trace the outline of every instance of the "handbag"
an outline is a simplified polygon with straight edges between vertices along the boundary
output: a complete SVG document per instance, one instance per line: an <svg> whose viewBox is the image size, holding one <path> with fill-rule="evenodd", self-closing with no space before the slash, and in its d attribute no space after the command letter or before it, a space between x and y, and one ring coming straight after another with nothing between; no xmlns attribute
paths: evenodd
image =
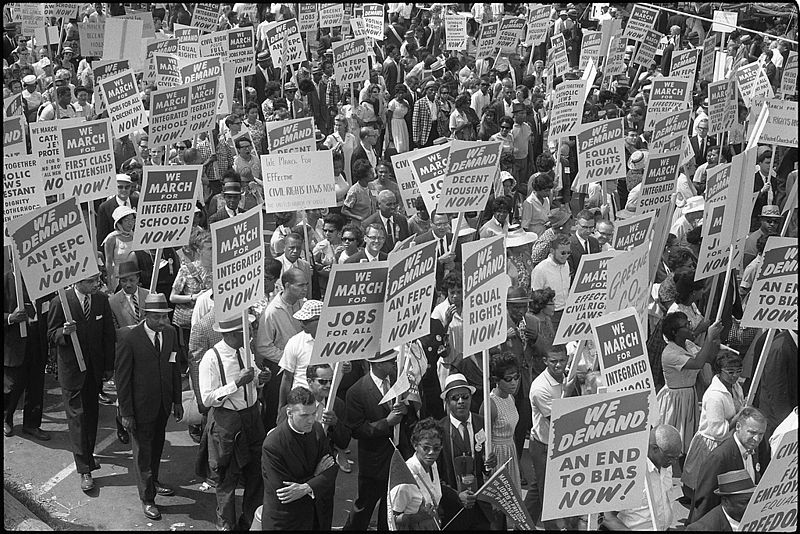
<svg viewBox="0 0 800 534"><path fill-rule="evenodd" d="M180 422L187 425L199 425L202 421L202 415L200 414L196 400L194 391L192 389L182 392L182 403L184 414Z"/></svg>

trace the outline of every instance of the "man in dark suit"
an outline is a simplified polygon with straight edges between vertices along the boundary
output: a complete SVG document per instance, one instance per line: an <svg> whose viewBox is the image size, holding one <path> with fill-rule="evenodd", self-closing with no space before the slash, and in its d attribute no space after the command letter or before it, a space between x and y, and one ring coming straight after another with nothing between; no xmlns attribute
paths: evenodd
<svg viewBox="0 0 800 534"><path fill-rule="evenodd" d="M316 128L323 132L326 126L326 119L327 111L323 106L319 98L316 87L311 79L304 79L299 82L299 88L300 96L306 99L308 112L309 116L313 117Z"/></svg>
<svg viewBox="0 0 800 534"><path fill-rule="evenodd" d="M208 222L209 227L213 223L233 217L245 211L239 207L239 203L242 194L240 182L228 181L223 186L223 197L225 201L225 206L209 217Z"/></svg>
<svg viewBox="0 0 800 534"><path fill-rule="evenodd" d="M328 80L324 75L323 66L319 65L312 66L312 79L315 89L316 98L319 103L321 116L321 122L315 126L326 136L332 132L332 118L330 115L327 103L327 92ZM315 121L316 123L316 114Z"/></svg>
<svg viewBox="0 0 800 534"><path fill-rule="evenodd" d="M758 409L751 407L745 407L736 415L736 430L715 449L711 453L699 472L698 482L694 494L688 522L693 523L697 521L720 503L719 495L714 491L718 489L717 476L722 473L745 469L748 473L756 486L761 477L760 466L757 462L757 450L766 430L767 424L766 418Z"/></svg>
<svg viewBox="0 0 800 534"><path fill-rule="evenodd" d="M496 459L493 452L487 455L484 449L486 438L483 417L470 411L472 395L476 391L459 372L448 376L441 398L446 400L448 415L439 422L444 430L443 449L437 460L437 464L442 486L442 495L443 523L448 523L463 507L464 509L452 523L453 530L489 530L492 516L492 508L488 503L476 500L475 493L483 484L487 475L486 471L496 467Z"/></svg>
<svg viewBox="0 0 800 534"><path fill-rule="evenodd" d="M698 122L697 129L698 135L690 137L690 143L695 155L695 164L699 166L707 162L707 153L709 148L716 145L716 143L712 137L708 136L709 127L707 118L703 118Z"/></svg>
<svg viewBox="0 0 800 534"><path fill-rule="evenodd" d="M44 373L47 356L46 318L47 311L43 304L49 305L49 298L40 298L33 304L23 283L22 288L23 303L18 307L16 292L16 284L13 272L6 272L4 278L4 319L3 323L4 353L4 434L7 438L13 435L13 418L19 399L25 394L22 432L44 442L51 438L48 433L41 430L44 384ZM27 337L22 338L21 332L21 324L25 325Z"/></svg>
<svg viewBox="0 0 800 534"><path fill-rule="evenodd" d="M374 147L379 135L377 130L369 126L361 127L359 132L360 142L355 148L351 157L351 171L354 175L355 163L360 160L366 160L370 165L374 171L378 161L378 157Z"/></svg>
<svg viewBox="0 0 800 534"><path fill-rule="evenodd" d="M734 531L734 525L738 528L752 495L755 491L756 487L746 470L737 470L729 472L722 473L717 476L718 489L714 493L721 498L721 503L712 509L699 520L688 525L685 531L697 531L712 532L717 531L730 532ZM731 520L737 523L732 525Z"/></svg>
<svg viewBox="0 0 800 534"><path fill-rule="evenodd" d="M158 479L160 462L165 440L165 430L170 412L179 421L183 416L180 374L177 359L177 338L169 317L170 310L165 295L156 293L146 296L143 304L144 320L124 335L118 345L116 353L116 377L120 414L123 425L132 437L135 476L144 514L149 519L160 519L161 515L154 501L156 495L173 496L175 491L160 484Z"/></svg>
<svg viewBox="0 0 800 534"><path fill-rule="evenodd" d="M378 211L365 219L362 223L362 228L366 229L371 224L380 224L386 229L386 237L381 250L387 254L393 250L396 244L408 238L410 235L407 218L397 211L398 201L394 192L384 189L378 195Z"/></svg>
<svg viewBox="0 0 800 534"><path fill-rule="evenodd" d="M450 217L446 214L440 214L435 211L431 215L431 229L419 235L415 239L415 243L424 243L432 241L437 241L437 252L438 250L436 273L437 286L447 273L455 269L457 265L461 265L461 248L460 243L456 244L455 252L451 252L452 241L454 237L451 231Z"/></svg>
<svg viewBox="0 0 800 534"><path fill-rule="evenodd" d="M358 476L357 495L343 530L367 530L374 508L378 504L378 530L388 530L386 497L390 463L394 448L390 440L393 436L395 426L400 425L399 443L395 444L405 459L413 453L410 443L410 431L417 418L415 413L401 402L387 402L380 404L382 398L397 378L396 358L398 351L390 350L370 358L370 372L349 388L346 397L346 423L352 432L352 436L358 440Z"/></svg>
<svg viewBox="0 0 800 534"><path fill-rule="evenodd" d="M97 210L96 218L97 240L98 249L102 251L102 243L108 235L114 228L114 223L112 215L116 208L122 206L127 206L135 209L138 203L138 198L132 198L131 193L133 188L131 177L126 174L116 174L117 190L117 194L113 197L101 203Z"/></svg>
<svg viewBox="0 0 800 534"><path fill-rule="evenodd" d="M57 296L52 300L48 317L48 341L57 348L58 373L69 431L69 437L77 471L81 478L81 489L87 493L96 487L90 472L100 467L94 457L99 411L98 394L101 390L103 379L109 380L113 374L115 337L112 314L107 297L99 292L101 282L99 273L77 283L64 291L73 320L66 321L61 296ZM85 371L80 370L70 335L76 332L81 347L86 367Z"/></svg>
<svg viewBox="0 0 800 534"><path fill-rule="evenodd" d="M386 59L383 63L383 74L386 84L386 90L390 95L394 95L394 91L397 84L400 83L400 70L397 62L399 58L399 42L396 46L393 44L386 45Z"/></svg>
<svg viewBox="0 0 800 534"><path fill-rule="evenodd" d="M583 254L592 254L600 252L600 245L596 238L592 235L595 229L595 219L593 213L587 210L583 210L578 213L577 217L578 225L574 234L570 235L570 255L568 259L570 274L570 280L573 280L581 258Z"/></svg>
<svg viewBox="0 0 800 534"><path fill-rule="evenodd" d="M383 252L382 248L386 239L386 231L384 226L379 223L373 223L365 228L365 247L346 260L345 263L363 263L387 260L388 256L387 253Z"/></svg>
<svg viewBox="0 0 800 534"><path fill-rule="evenodd" d="M270 57L268 51L262 51L257 54L257 67L255 71L253 84L256 91L257 98L257 102L264 102L266 98L266 85L269 80ZM263 112L259 105L259 112L261 120L264 121Z"/></svg>

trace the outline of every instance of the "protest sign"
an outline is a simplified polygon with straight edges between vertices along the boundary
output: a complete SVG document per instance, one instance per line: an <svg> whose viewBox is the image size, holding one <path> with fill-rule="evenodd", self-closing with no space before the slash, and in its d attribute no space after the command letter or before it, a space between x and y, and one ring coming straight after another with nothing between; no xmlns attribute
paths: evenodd
<svg viewBox="0 0 800 534"><path fill-rule="evenodd" d="M459 14L446 13L444 18L445 20L445 35L446 39L445 48L449 51L466 50L467 46L466 40L467 38L467 22L466 18Z"/></svg>
<svg viewBox="0 0 800 534"><path fill-rule="evenodd" d="M634 216L626 219L621 219L615 222L614 236L612 240L613 248L617 250L627 250L644 244L649 242L651 232L653 228L655 213L651 211L643 214Z"/></svg>
<svg viewBox="0 0 800 534"><path fill-rule="evenodd" d="M622 74L626 71L627 67L624 61L626 47L625 43L626 39L614 34L609 44L608 59L604 69L604 81L607 75L610 81L610 76Z"/></svg>
<svg viewBox="0 0 800 534"><path fill-rule="evenodd" d="M669 152L651 153L645 169L641 186L639 202L637 210L638 213L646 213L654 210L669 200L671 195L675 190L682 154L680 150Z"/></svg>
<svg viewBox="0 0 800 534"><path fill-rule="evenodd" d="M116 193L116 174L112 141L112 131L109 118L70 124L60 123L57 135L61 138L62 164L61 170L64 181L64 190L67 197L76 197L80 203L100 198L104 199Z"/></svg>
<svg viewBox="0 0 800 534"><path fill-rule="evenodd" d="M85 57L103 57L105 26L105 21L101 22L78 22L79 34L80 52Z"/></svg>
<svg viewBox="0 0 800 534"><path fill-rule="evenodd" d="M495 57L497 45L497 40L499 36L499 21L483 24L481 27L480 39L478 41L478 47L476 57L484 58L485 57Z"/></svg>
<svg viewBox="0 0 800 534"><path fill-rule="evenodd" d="M202 189L201 178L202 170L201 166L144 166L143 175L131 250L143 250L155 248L180 247L189 244L197 193Z"/></svg>
<svg viewBox="0 0 800 534"><path fill-rule="evenodd" d="M148 125L147 114L142 103L135 77L132 71L129 70L118 75L102 80L99 84L107 106L113 132L116 137L121 137L142 129Z"/></svg>
<svg viewBox="0 0 800 534"><path fill-rule="evenodd" d="M43 12L43 4L39 3L20 3L18 9L22 14L20 31L23 36L34 37L36 29L41 28L45 25L45 18Z"/></svg>
<svg viewBox="0 0 800 534"><path fill-rule="evenodd" d="M382 4L370 3L372 4L363 4L363 18L366 35L377 41L383 41L384 35L384 9Z"/></svg>
<svg viewBox="0 0 800 534"><path fill-rule="evenodd" d="M551 36L551 47L553 51L554 67L555 65L556 76L562 76L569 71L569 62L566 50L566 44L563 34L559 34Z"/></svg>
<svg viewBox="0 0 800 534"><path fill-rule="evenodd" d="M332 207L336 204L332 154L329 150L301 153L294 152L279 154L261 155L261 164L264 183L264 206L267 213L304 209Z"/></svg>
<svg viewBox="0 0 800 534"><path fill-rule="evenodd" d="M337 84L341 87L346 87L350 84L359 84L368 79L369 75L367 56L367 52L368 48L365 37L361 37L355 39L337 42L332 45L335 67L334 71Z"/></svg>
<svg viewBox="0 0 800 534"><path fill-rule="evenodd" d="M480 211L485 208L493 183L499 171L500 152L502 148L501 142L497 141L487 142L454 140L451 144L448 169L443 179L437 213L464 213L472 211Z"/></svg>
<svg viewBox="0 0 800 534"><path fill-rule="evenodd" d="M153 13L149 11L143 12L130 12L124 15L115 15L115 18L141 21L143 25L141 34L142 42L146 42L147 40L155 38L155 27L153 17Z"/></svg>
<svg viewBox="0 0 800 534"><path fill-rule="evenodd" d="M682 78L690 81L693 88L697 66L697 61L700 49L687 49L685 50L678 50L674 51L671 58L670 77Z"/></svg>
<svg viewBox="0 0 800 534"><path fill-rule="evenodd" d="M35 29L33 38L35 46L40 47L47 46L47 42L54 43L59 43L59 32L60 28L57 26L46 26L44 27Z"/></svg>
<svg viewBox="0 0 800 534"><path fill-rule="evenodd" d="M798 103L793 101L774 99L766 99L762 97L754 97L750 111L750 123L754 124L757 119L758 112L765 102L769 110L769 114L758 142L762 144L776 145L794 148L798 147Z"/></svg>
<svg viewBox="0 0 800 534"><path fill-rule="evenodd" d="M791 96L796 95L797 89L798 59L798 53L790 50L789 57L783 69L780 88L780 93L785 98Z"/></svg>
<svg viewBox="0 0 800 534"><path fill-rule="evenodd" d="M632 39L642 43L647 31L653 29L658 15L658 10L647 8L635 3L622 36L623 39Z"/></svg>
<svg viewBox="0 0 800 534"><path fill-rule="evenodd" d="M217 30L219 24L221 3L197 3L194 8L190 25L206 32L213 32Z"/></svg>
<svg viewBox="0 0 800 534"><path fill-rule="evenodd" d="M4 157L18 156L27 154L26 141L26 125L24 117L20 116L16 116L8 119L4 119L3 124L3 132L4 142L3 153Z"/></svg>
<svg viewBox="0 0 800 534"><path fill-rule="evenodd" d="M559 84L555 91L553 102L553 107L550 114L550 123L548 140L556 140L565 137L574 135L582 121L586 90L586 80L568 80Z"/></svg>
<svg viewBox="0 0 800 534"><path fill-rule="evenodd" d="M223 62L227 61L229 49L229 41L228 30L200 35L198 40L199 52L199 57L203 58L218 57Z"/></svg>
<svg viewBox="0 0 800 534"><path fill-rule="evenodd" d="M739 186L739 176L732 174L732 164L721 164L707 170L706 188L704 193L705 201L702 229L702 241L698 256L698 260L695 275L695 280L701 280L723 272L727 269L729 257L728 251L732 240L732 234L733 216L726 207L728 194Z"/></svg>
<svg viewBox="0 0 800 534"><path fill-rule="evenodd" d="M620 251L608 261L607 272L608 290L605 313L622 310L631 306L635 309L643 323L646 324L648 314L647 309L648 299L650 295L649 270L649 239L647 244L640 245L628 251Z"/></svg>
<svg viewBox="0 0 800 534"><path fill-rule="evenodd" d="M342 26L344 23L344 10L342 4L330 3L325 5L319 9L319 28L333 28ZM311 4L315 6L317 4Z"/></svg>
<svg viewBox="0 0 800 534"><path fill-rule="evenodd" d="M188 59L196 59L200 58L200 32L199 28L174 23L174 37L178 39L178 45L177 56Z"/></svg>
<svg viewBox="0 0 800 534"><path fill-rule="evenodd" d="M495 471L479 490L474 494L477 500L489 503L496 509L502 511L514 524L515 530L534 530L534 523L527 509L517 488L512 481L511 469L518 469L517 465L511 466L511 457L500 468Z"/></svg>
<svg viewBox="0 0 800 534"><path fill-rule="evenodd" d="M372 39L367 37L365 28L364 27L364 22L362 18L351 18L349 22L351 27L354 38L363 38L369 43Z"/></svg>
<svg viewBox="0 0 800 534"><path fill-rule="evenodd" d="M264 298L264 272L263 213L260 204L242 214L213 223L210 228L212 241L213 289L214 311L215 317L218 322L238 317L251 306Z"/></svg>
<svg viewBox="0 0 800 534"><path fill-rule="evenodd" d="M216 115L219 78L210 80L206 80L175 88L153 91L150 96L149 121L150 125L148 146L153 148L192 138L197 132L212 131Z"/></svg>
<svg viewBox="0 0 800 534"><path fill-rule="evenodd" d="M639 496L644 496L647 466L646 462L649 436L648 420L650 391L613 392L570 398L555 398L552 402L550 433L544 489L542 519L546 521L559 518L641 506Z"/></svg>
<svg viewBox="0 0 800 534"><path fill-rule="evenodd" d="M32 155L36 157L39 163L46 196L53 195L67 194L67 189L62 172L62 161L63 157L62 146L58 135L59 127L65 125L73 125L84 122L82 117L74 119L62 119L58 121L39 121L29 124L30 128Z"/></svg>
<svg viewBox="0 0 800 534"><path fill-rule="evenodd" d="M56 3L43 3L43 15L46 17L60 18L64 17L68 18L72 18L76 16L79 8L83 4L74 2L60 2Z"/></svg>
<svg viewBox="0 0 800 534"><path fill-rule="evenodd" d="M798 306L797 258L798 244L796 238L789 238L770 236L763 253L763 261L752 287L741 322L744 327L789 329L796 330L798 326Z"/></svg>
<svg viewBox="0 0 800 534"><path fill-rule="evenodd" d="M600 316L605 312L607 288L606 288L608 260L618 252L609 250L601 253L582 255L567 300L562 317L555 335L554 344L562 344L573 340L577 341L591 339L590 321L594 318Z"/></svg>
<svg viewBox="0 0 800 534"><path fill-rule="evenodd" d="M619 19L613 18L615 19L606 20L600 25L601 35L601 43L599 51L599 57L604 58L609 54L611 42L613 37L620 37L622 30L621 23L623 22ZM604 62L603 66L607 68L607 62ZM626 40L622 39L620 40L624 41Z"/></svg>
<svg viewBox="0 0 800 534"><path fill-rule="evenodd" d="M93 95L93 100L95 112L99 115L107 111L105 99L100 88L100 83L104 80L118 75L126 71L130 71L130 66L128 60L100 60L92 63L92 68L95 86L95 91Z"/></svg>
<svg viewBox="0 0 800 534"><path fill-rule="evenodd" d="M318 30L319 16L318 8L319 4L311 3L299 3L298 22L299 32L309 32Z"/></svg>
<svg viewBox="0 0 800 534"><path fill-rule="evenodd" d="M600 48L602 36L602 32L598 31L585 31L583 35L583 39L581 43L581 47L579 63L579 68L581 71L585 70L590 60L596 65L598 64Z"/></svg>
<svg viewBox="0 0 800 534"><path fill-rule="evenodd" d="M181 80L179 56L174 55L157 53L153 55L153 60L155 67L155 83L158 89L173 88L182 85Z"/></svg>
<svg viewBox="0 0 800 534"><path fill-rule="evenodd" d="M227 31L228 41L226 61L231 63L235 67L234 72L235 77L254 75L256 67L256 61L254 31L252 26L248 27L231 29ZM303 60L305 60L305 53L303 49Z"/></svg>
<svg viewBox="0 0 800 534"><path fill-rule="evenodd" d="M676 112L689 108L692 87L688 81L683 79L672 77L662 77L658 78L654 78L651 85L651 96L647 110L647 120L645 126L645 130L652 130L656 122Z"/></svg>
<svg viewBox="0 0 800 534"><path fill-rule="evenodd" d="M23 104L24 100L22 93L10 96L4 99L3 104L3 119L24 115L24 108Z"/></svg>
<svg viewBox="0 0 800 534"><path fill-rule="evenodd" d="M252 22L253 22L254 26L258 24L258 3L237 3L233 6L236 7L240 17L240 19L243 17Z"/></svg>
<svg viewBox="0 0 800 534"><path fill-rule="evenodd" d="M623 118L616 118L592 123L585 125L577 133L578 172L572 187L576 187L593 182L625 178L626 174L624 132Z"/></svg>
<svg viewBox="0 0 800 534"><path fill-rule="evenodd" d="M592 321L593 335L603 379L608 392L636 390L647 390L655 393L646 345L646 338L640 316L633 307L627 307L618 311L607 313L602 317Z"/></svg>
<svg viewBox="0 0 800 534"><path fill-rule="evenodd" d="M228 77L233 83L233 77L234 65L229 62L224 62L218 57L208 57L210 58L197 60L178 60L180 83L182 85L194 83L203 80L207 80L220 77L218 84L217 115L224 115L230 112L230 103L227 96L229 93L224 82ZM232 87L230 90L232 94Z"/></svg>
<svg viewBox="0 0 800 534"><path fill-rule="evenodd" d="M268 122L265 124L269 150L270 154L290 152L312 152L316 150L316 141L314 131L314 125L312 116L307 118Z"/></svg>
<svg viewBox="0 0 800 534"><path fill-rule="evenodd" d="M463 266L463 355L466 357L494 347L506 341L507 329L506 297L511 281L506 272L506 260L504 236L500 235L471 242L466 242L462 244Z"/></svg>
<svg viewBox="0 0 800 534"><path fill-rule="evenodd" d="M528 25L525 44L529 46L537 46L545 42L546 37L550 20L550 5L537 5L529 8L528 15Z"/></svg>
<svg viewBox="0 0 800 534"><path fill-rule="evenodd" d="M380 343L381 351L389 350L428 334L430 330L430 317L433 303L436 272L436 259L437 241L431 241L390 253L388 260L388 275Z"/></svg>
<svg viewBox="0 0 800 534"><path fill-rule="evenodd" d="M712 32L726 33L730 33L737 29L734 27L737 25L738 17L738 12L727 12L719 10L715 10L713 13L713 23L711 29Z"/></svg>
<svg viewBox="0 0 800 534"><path fill-rule="evenodd" d="M714 69L716 50L716 45L718 38L718 34L713 33L704 39L703 44L700 72L700 80L712 81Z"/></svg>
<svg viewBox="0 0 800 534"><path fill-rule="evenodd" d="M416 200L420 195L419 187L414 177L407 159L414 152L405 152L405 153L394 155L390 157L394 170L394 175L401 194L404 211L409 218L417 213L415 205Z"/></svg>
<svg viewBox="0 0 800 534"><path fill-rule="evenodd" d="M524 26L526 22L524 18L510 17L504 17L500 22L497 45L501 54L510 54L516 52L517 45L523 37Z"/></svg>
<svg viewBox="0 0 800 534"><path fill-rule="evenodd" d="M752 99L757 96L773 99L774 94L768 78L761 64L756 61L740 67L736 70L736 76L737 86L741 97L747 107L752 107Z"/></svg>
<svg viewBox="0 0 800 534"><path fill-rule="evenodd" d="M380 334L382 327L388 265L387 261L352 264L333 264L327 287L323 309L314 343L310 364L326 363L332 365L337 362L374 357L380 351Z"/></svg>
<svg viewBox="0 0 800 534"><path fill-rule="evenodd" d="M34 155L21 155L14 157L3 157L3 212L4 226L7 232L9 222L29 212L46 205L44 186L41 174L40 160ZM4 231L4 245L11 245L9 235Z"/></svg>
<svg viewBox="0 0 800 534"><path fill-rule="evenodd" d="M94 249L76 197L68 196L64 200L35 210L12 220L7 223L7 231L13 240L26 288L32 301L99 273Z"/></svg>
<svg viewBox="0 0 800 534"><path fill-rule="evenodd" d="M639 46L633 59L633 64L645 68L649 67L655 58L658 48L659 43L664 36L664 35L659 32L652 30L647 30L643 39Z"/></svg>
<svg viewBox="0 0 800 534"><path fill-rule="evenodd" d="M797 532L798 440L798 430L795 428L783 434L775 450L772 458L754 493L751 498L740 522L740 531L747 532L753 531L768 532Z"/></svg>
<svg viewBox="0 0 800 534"><path fill-rule="evenodd" d="M128 59L131 70L138 72L143 71L143 47L142 42L143 24L141 20L126 19L119 17L108 17L105 22L102 57L106 60L115 60Z"/></svg>
<svg viewBox="0 0 800 534"><path fill-rule="evenodd" d="M720 134L730 129L736 120L736 101L732 96L735 90L733 86L733 80L722 80L708 84L708 103L709 135L715 135Z"/></svg>
<svg viewBox="0 0 800 534"><path fill-rule="evenodd" d="M305 50L296 20L296 18L270 23L265 30L265 34L274 67L278 69L284 67L283 62L282 49L284 36L287 36L286 53L286 65L293 65L307 60Z"/></svg>
<svg viewBox="0 0 800 534"><path fill-rule="evenodd" d="M665 117L654 124L652 138L652 152L657 152L660 147L663 147L663 143L665 142L676 134L683 134L689 129L689 125L691 120L692 110L684 110Z"/></svg>
<svg viewBox="0 0 800 534"><path fill-rule="evenodd" d="M410 168L429 213L434 211L438 206L444 176L447 172L450 148L450 143L443 145L437 145L413 151L407 160Z"/></svg>
<svg viewBox="0 0 800 534"><path fill-rule="evenodd" d="M177 38L149 41L145 48L144 67L143 80L148 83L155 83L156 72L153 57L154 53L168 54L177 55L178 45L178 41Z"/></svg>

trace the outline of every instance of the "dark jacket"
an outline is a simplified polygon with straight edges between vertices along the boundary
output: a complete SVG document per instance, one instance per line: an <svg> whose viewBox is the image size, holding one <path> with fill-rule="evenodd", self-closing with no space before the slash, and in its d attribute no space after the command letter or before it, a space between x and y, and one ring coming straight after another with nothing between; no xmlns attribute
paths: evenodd
<svg viewBox="0 0 800 534"><path fill-rule="evenodd" d="M356 146L351 157L351 174L355 166L355 162L359 160L364 160L371 164L367 155L367 153L363 147L360 141L359 141ZM373 152L374 152L376 157L376 161L380 161L377 157L374 147L372 147Z"/></svg>
<svg viewBox="0 0 800 534"><path fill-rule="evenodd" d="M394 235L391 241L387 237L381 250L388 254L393 249L395 244L404 240L410 236L410 233L407 218L403 215L396 212L393 216ZM376 223L383 225L383 221L381 218L380 212L376 212L371 215L362 221L361 225L364 230L371 224Z"/></svg>
<svg viewBox="0 0 800 534"><path fill-rule="evenodd" d="M722 509L722 505L720 504L707 513L700 519L686 526L685 531L724 532L732 532L732 528Z"/></svg>
<svg viewBox="0 0 800 534"><path fill-rule="evenodd" d="M230 218L228 213L226 207L223 206L216 212L208 217L208 226L210 227L212 223L213 223ZM245 213L243 212L245 211L241 208L237 208L237 214Z"/></svg>
<svg viewBox="0 0 800 534"><path fill-rule="evenodd" d="M17 309L14 275L11 271L4 275L4 298L3 302L4 314L3 322L4 362L4 367L18 367L22 365L26 356L26 346L29 338L38 337L46 344L46 320L47 314L42 312L42 304L50 299L45 296L34 303L37 316L37 322L26 322L27 338L21 337L20 323L9 325L8 321L9 315ZM23 282L23 301L28 308L33 305Z"/></svg>
<svg viewBox="0 0 800 534"><path fill-rule="evenodd" d="M344 263L358 263L367 262L367 257L364 249L360 249L357 253L347 259ZM388 259L388 255L384 252L380 251L378 255L378 261L384 261Z"/></svg>
<svg viewBox="0 0 800 534"><path fill-rule="evenodd" d="M570 280L574 279L575 274L580 262L581 258L584 253L583 247L575 234L571 234L570 237L570 256L568 257L568 261L570 272ZM589 247L589 254L600 253L600 245L596 238L589 236L587 240L586 240Z"/></svg>

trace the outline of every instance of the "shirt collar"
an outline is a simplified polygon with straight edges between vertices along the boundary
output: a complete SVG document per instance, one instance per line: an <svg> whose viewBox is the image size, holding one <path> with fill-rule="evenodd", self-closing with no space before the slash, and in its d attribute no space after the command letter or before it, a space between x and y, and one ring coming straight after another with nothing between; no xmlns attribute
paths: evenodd
<svg viewBox="0 0 800 534"><path fill-rule="evenodd" d="M146 321L143 321L142 324L144 328L145 332L150 340L153 341L156 333L155 331L151 329L147 326Z"/></svg>
<svg viewBox="0 0 800 534"><path fill-rule="evenodd" d="M77 286L74 286L74 290L76 295L77 296L80 303L82 304L83 302L85 297L89 295L84 294L78 290Z"/></svg>
<svg viewBox="0 0 800 534"><path fill-rule="evenodd" d="M297 434L302 435L306 434L306 433L298 431L299 430L295 429L291 422L291 420L288 416L287 418L287 423L289 427L293 432Z"/></svg>
<svg viewBox="0 0 800 534"><path fill-rule="evenodd" d="M725 517L729 523L733 532L735 532L739 530L739 526L740 522L735 520L726 512L725 508L721 504L721 508Z"/></svg>
<svg viewBox="0 0 800 534"><path fill-rule="evenodd" d="M364 252L366 257L369 262L378 261L379 261L379 257L380 251L377 256L372 256L366 247L365 246Z"/></svg>
<svg viewBox="0 0 800 534"><path fill-rule="evenodd" d="M386 226L387 221L391 221L393 224L393 215L388 218L385 218L380 211L378 212L380 217L383 222L384 226Z"/></svg>
<svg viewBox="0 0 800 534"><path fill-rule="evenodd" d="M453 426L460 429L461 421L454 417L455 416L451 413L449 416L450 421ZM470 413L466 422L465 422L469 432L472 426L472 414Z"/></svg>
<svg viewBox="0 0 800 534"><path fill-rule="evenodd" d="M750 457L750 454L740 441L738 437L734 431L734 439L740 453L744 460L746 454Z"/></svg>

